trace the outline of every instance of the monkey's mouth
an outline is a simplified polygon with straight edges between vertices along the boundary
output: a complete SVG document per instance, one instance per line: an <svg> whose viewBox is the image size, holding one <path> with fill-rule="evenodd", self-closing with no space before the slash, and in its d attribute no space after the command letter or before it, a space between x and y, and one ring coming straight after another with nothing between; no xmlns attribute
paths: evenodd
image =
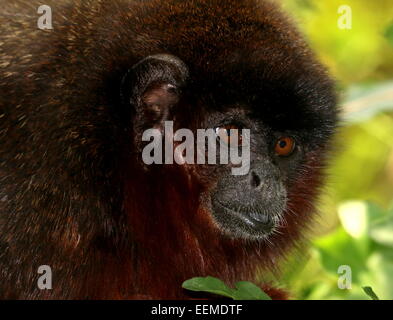
<svg viewBox="0 0 393 320"><path fill-rule="evenodd" d="M221 228L232 236L239 238L256 239L263 239L272 234L278 225L280 220L279 215L272 213L263 212L259 210L245 210L232 208L215 199L212 203L213 211L213 215L216 221Z"/></svg>

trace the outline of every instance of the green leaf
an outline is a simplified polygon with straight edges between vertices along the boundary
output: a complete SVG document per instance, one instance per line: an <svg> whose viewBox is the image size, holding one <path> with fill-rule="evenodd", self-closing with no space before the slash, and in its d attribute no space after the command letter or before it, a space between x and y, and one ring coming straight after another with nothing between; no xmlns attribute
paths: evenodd
<svg viewBox="0 0 393 320"><path fill-rule="evenodd" d="M183 288L188 290L195 291L202 291L233 298L233 289L229 288L226 284L219 279L211 276L205 277L195 277L191 279L184 281L182 285Z"/></svg>
<svg viewBox="0 0 393 320"><path fill-rule="evenodd" d="M370 237L375 241L380 244L385 245L391 247L393 247L393 219L391 218L390 218L373 225L371 228L370 233Z"/></svg>
<svg viewBox="0 0 393 320"><path fill-rule="evenodd" d="M337 276L338 269L340 265L347 265L351 267L352 273L352 279L354 283L358 283L360 274L366 270L365 265L368 253L361 249L357 240L353 238L341 227L339 227L334 232L323 237L315 241L315 247L318 251L320 255L322 264L325 270Z"/></svg>
<svg viewBox="0 0 393 320"><path fill-rule="evenodd" d="M381 209L379 209L381 213L373 217L375 218L371 220L372 223L370 227L369 234L370 238L378 243L389 247L393 247L393 212L389 211L392 210L384 211Z"/></svg>
<svg viewBox="0 0 393 320"><path fill-rule="evenodd" d="M236 289L233 289L227 286L224 282L217 278L209 276L205 277L197 277L184 281L182 285L183 288L188 290L201 292L207 292L223 296L237 300L270 300L272 299L257 286L251 282L243 281L237 282L235 285Z"/></svg>
<svg viewBox="0 0 393 320"><path fill-rule="evenodd" d="M260 288L254 284L250 282L246 281L240 281L235 284L237 290L234 293L234 300L271 300L271 298Z"/></svg>
<svg viewBox="0 0 393 320"><path fill-rule="evenodd" d="M367 265L368 272L361 280L362 284L366 283L373 288L374 292L378 292L378 296L388 300L393 300L393 292L392 281L391 281L393 273L393 251L391 247L387 247L375 246L376 251L368 258Z"/></svg>
<svg viewBox="0 0 393 320"><path fill-rule="evenodd" d="M362 288L367 295L373 300L379 300L378 296L376 295L371 287L367 286L366 287L362 287Z"/></svg>
<svg viewBox="0 0 393 320"><path fill-rule="evenodd" d="M385 210L380 207L376 204L370 201L365 201L367 208L369 218L369 222L372 224L380 221L387 218L389 215L388 211Z"/></svg>

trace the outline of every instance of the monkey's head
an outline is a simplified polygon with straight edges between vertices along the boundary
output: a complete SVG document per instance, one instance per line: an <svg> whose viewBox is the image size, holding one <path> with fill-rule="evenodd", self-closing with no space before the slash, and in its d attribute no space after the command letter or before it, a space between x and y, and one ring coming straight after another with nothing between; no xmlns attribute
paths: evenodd
<svg viewBox="0 0 393 320"><path fill-rule="evenodd" d="M137 63L127 72L122 82L123 99L131 105L133 110L135 146L137 153L142 154L147 142L142 143L144 132L152 128L162 135L156 142L162 147L159 160L165 162L166 141L166 121L173 121L173 130L190 129L196 139L191 142L196 151L187 156L184 149L174 157L189 162L180 166L160 165L160 170L171 172L170 182L175 186L179 175L203 186L199 195L199 206L205 209L216 228L229 237L256 240L264 239L284 228L289 215L304 214L292 208L296 202L313 201L318 186L309 179L318 179L324 160L328 142L336 122L335 97L331 82L319 65L313 63L312 57L299 55L294 51L270 53L278 56L268 56L263 48L254 47L246 50L238 50L228 56L210 57L199 63L185 61L177 56L168 53L148 56ZM197 128L213 133L213 140L203 140L202 146L197 144L198 138ZM227 146L229 158L227 164L220 159L221 143ZM242 163L232 161L232 150L242 158ZM184 135L178 140L175 133L175 147L186 140ZM216 152L210 159L207 150L211 145ZM148 174L154 165L142 165ZM198 163L197 155L202 153L205 159ZM234 169L244 168L240 174L236 174ZM174 136L170 133L169 140L172 145ZM245 136L243 129L249 129L249 135ZM185 190L180 190L185 197L189 196ZM187 182L178 186L183 189Z"/></svg>

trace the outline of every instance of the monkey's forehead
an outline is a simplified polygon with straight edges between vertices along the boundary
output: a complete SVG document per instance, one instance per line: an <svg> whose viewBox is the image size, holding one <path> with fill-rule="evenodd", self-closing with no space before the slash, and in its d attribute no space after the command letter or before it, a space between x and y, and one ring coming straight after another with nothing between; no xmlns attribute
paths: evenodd
<svg viewBox="0 0 393 320"><path fill-rule="evenodd" d="M142 56L152 54L151 50L158 49L167 50L183 59L185 62L192 63L197 67L208 69L211 63L216 64L223 60L229 61L234 60L245 52L259 52L260 56L270 55L270 59L282 58L295 51L297 55L308 54L306 47L295 27L283 13L273 3L265 1L243 0L212 1L208 0L177 1L171 0L163 2L155 0L139 2L131 7L132 13L123 12L124 19L121 20L130 32L139 36L134 39L134 44Z"/></svg>
<svg viewBox="0 0 393 320"><path fill-rule="evenodd" d="M170 53L182 59L190 70L191 77L199 91L208 93L213 87L217 90L217 98L234 100L237 93L255 100L261 92L266 97L273 96L279 87L282 93L289 95L296 91L310 91L311 86L314 93L330 94L331 86L329 79L290 20L271 1L239 0L218 1L204 0L178 1L171 0L163 2L155 0L147 1L133 2L128 12L124 10L115 15L126 32L111 31L111 36L104 39L122 39L121 43L131 47L127 50L128 58L124 57L124 47L114 46L114 56L118 55L130 60L130 64L149 55L160 53Z"/></svg>

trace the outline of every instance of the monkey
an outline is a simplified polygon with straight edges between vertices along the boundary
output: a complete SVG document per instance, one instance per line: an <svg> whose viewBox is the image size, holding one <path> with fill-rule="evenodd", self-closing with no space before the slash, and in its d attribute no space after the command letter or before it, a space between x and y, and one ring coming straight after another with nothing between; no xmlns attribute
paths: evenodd
<svg viewBox="0 0 393 320"><path fill-rule="evenodd" d="M0 72L0 293L1 299L189 299L195 297L182 287L182 282L196 276L215 276L230 285L239 280L257 281L255 274L280 270L280 261L302 243L315 215L315 204L321 191L339 115L334 80L318 59L292 21L275 2L267 0L110 0L48 0L44 3L52 8L53 30L42 30L37 27L37 9L42 3L37 0L1 1ZM144 131L153 128L162 133L166 121L173 121L174 129L212 129L231 142L230 129L250 129L250 160L248 173L242 175L232 175L233 164L147 164L142 161ZM44 290L37 287L38 269L44 265L51 266L53 287ZM288 298L289 293L266 282L259 285L274 299ZM241 144L241 135L234 138Z"/></svg>

